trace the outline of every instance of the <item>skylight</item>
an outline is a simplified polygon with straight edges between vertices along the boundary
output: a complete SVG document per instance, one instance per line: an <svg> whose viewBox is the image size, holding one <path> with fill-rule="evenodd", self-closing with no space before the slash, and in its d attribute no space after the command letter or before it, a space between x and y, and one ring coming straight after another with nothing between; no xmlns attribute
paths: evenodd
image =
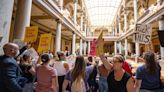
<svg viewBox="0 0 164 92"><path fill-rule="evenodd" d="M112 24L113 20L116 15L118 9L122 0L84 0L85 2L89 17L91 24L91 26L110 26Z"/></svg>

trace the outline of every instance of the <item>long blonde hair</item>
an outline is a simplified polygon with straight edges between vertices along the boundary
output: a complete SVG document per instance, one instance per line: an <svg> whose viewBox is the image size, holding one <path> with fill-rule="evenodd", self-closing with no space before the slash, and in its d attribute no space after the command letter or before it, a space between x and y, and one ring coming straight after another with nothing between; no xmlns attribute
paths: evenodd
<svg viewBox="0 0 164 92"><path fill-rule="evenodd" d="M85 72L86 64L84 60L84 57L82 56L78 56L76 59L74 68L73 69L71 72L71 76L74 82L77 78L81 78L80 77L84 79L85 77Z"/></svg>

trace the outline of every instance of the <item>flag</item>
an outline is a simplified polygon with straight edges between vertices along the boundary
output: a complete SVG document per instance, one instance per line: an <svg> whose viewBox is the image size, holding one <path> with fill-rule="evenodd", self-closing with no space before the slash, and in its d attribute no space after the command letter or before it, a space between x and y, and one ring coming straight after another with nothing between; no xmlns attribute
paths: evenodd
<svg viewBox="0 0 164 92"><path fill-rule="evenodd" d="M90 56L96 56L96 39L94 39L91 43Z"/></svg>

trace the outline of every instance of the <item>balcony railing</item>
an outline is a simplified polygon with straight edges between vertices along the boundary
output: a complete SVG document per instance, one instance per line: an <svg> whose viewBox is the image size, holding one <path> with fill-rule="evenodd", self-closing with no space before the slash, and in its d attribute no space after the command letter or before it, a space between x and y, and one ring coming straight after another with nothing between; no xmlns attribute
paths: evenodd
<svg viewBox="0 0 164 92"><path fill-rule="evenodd" d="M103 34L103 37L119 37L119 35L107 34ZM93 35L91 34L87 34L87 37L99 37L99 35L95 35L97 34Z"/></svg>
<svg viewBox="0 0 164 92"><path fill-rule="evenodd" d="M156 3L147 9L143 15L138 18L138 21L140 21L148 16L150 16L155 13L159 10L164 6L164 2L163 2L159 4Z"/></svg>

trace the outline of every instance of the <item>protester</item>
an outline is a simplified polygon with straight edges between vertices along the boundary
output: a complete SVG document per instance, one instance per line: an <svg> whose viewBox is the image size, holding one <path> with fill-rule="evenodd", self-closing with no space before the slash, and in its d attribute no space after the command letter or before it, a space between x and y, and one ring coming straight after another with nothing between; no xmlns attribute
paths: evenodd
<svg viewBox="0 0 164 92"><path fill-rule="evenodd" d="M131 76L133 75L132 72L132 67L130 65L125 59L123 54L118 54L122 56L124 61L123 65L123 69Z"/></svg>
<svg viewBox="0 0 164 92"><path fill-rule="evenodd" d="M13 58L17 57L18 54L19 56L19 49L18 45L17 45L13 43L8 43L3 46L4 55L0 56L0 92L22 92L22 88L20 83L19 85L19 80L21 77L20 72L21 74L21 71L17 63L16 64L16 60Z"/></svg>
<svg viewBox="0 0 164 92"><path fill-rule="evenodd" d="M47 53L45 53L41 55L41 57L42 65L37 66L36 69L36 75L37 79L36 92L58 92L58 82L56 69L53 68L49 66L51 59L52 61L52 57Z"/></svg>
<svg viewBox="0 0 164 92"><path fill-rule="evenodd" d="M20 64L19 65L22 71L23 75L22 76L28 79L26 84L25 85L23 89L23 92L33 92L34 90L34 85L33 84L35 79L33 73L34 72L35 72L32 66L32 62L31 57L29 54L25 54L21 57Z"/></svg>
<svg viewBox="0 0 164 92"><path fill-rule="evenodd" d="M110 71L109 71L105 68L104 64L102 64L98 66L99 79L98 82L99 88L99 92L107 92L108 90L107 77Z"/></svg>
<svg viewBox="0 0 164 92"><path fill-rule="evenodd" d="M84 57L82 56L77 56L75 63L75 65L73 69L70 70L72 71L70 71L66 74L65 79L63 85L62 92L64 92L66 88L70 81L72 84L75 80L79 78L80 80L82 78L84 81L85 85L85 89L83 89L87 91L89 90L88 86L87 81L89 77L89 76L93 70L94 66L95 65L93 65L86 67L86 62L85 64ZM84 92L86 91L82 91Z"/></svg>
<svg viewBox="0 0 164 92"><path fill-rule="evenodd" d="M136 80L137 78L135 85L136 83L135 88L136 92L140 91L141 92L160 92L160 85L161 87L160 83L161 85L160 81L161 83L160 78L161 68L159 64L156 60L155 54L154 53L149 51L150 52L146 52L144 56L144 58L145 64L141 66L138 67L136 73Z"/></svg>
<svg viewBox="0 0 164 92"><path fill-rule="evenodd" d="M99 62L97 59L96 61L95 61L96 66L94 66L93 70L89 76L88 80L87 81L89 85L89 92L97 92L97 91L99 87L98 86L97 79L98 73L97 69ZM93 58L91 55L89 58L88 56L88 59L89 63L88 61L87 66L94 65L91 63L95 62L93 60Z"/></svg>
<svg viewBox="0 0 164 92"><path fill-rule="evenodd" d="M56 62L54 62L53 67L57 70L58 74L58 80L59 88L59 92L62 92L62 87L64 79L66 74L69 70L69 66L67 62L66 61L66 57L64 53L65 52L59 51L61 52L57 52L57 53L59 60ZM68 89L68 88L67 87L67 89Z"/></svg>
<svg viewBox="0 0 164 92"><path fill-rule="evenodd" d="M100 56L101 59L106 69L109 69L107 70L111 71L108 76L107 78L108 88L108 92L134 92L134 84L133 80L134 81L132 77L130 77L130 75L126 73L124 69L123 68L124 59L123 58L121 55L115 55L113 58L113 65L109 63L106 63L109 61L104 57L106 56L101 55L103 56Z"/></svg>

